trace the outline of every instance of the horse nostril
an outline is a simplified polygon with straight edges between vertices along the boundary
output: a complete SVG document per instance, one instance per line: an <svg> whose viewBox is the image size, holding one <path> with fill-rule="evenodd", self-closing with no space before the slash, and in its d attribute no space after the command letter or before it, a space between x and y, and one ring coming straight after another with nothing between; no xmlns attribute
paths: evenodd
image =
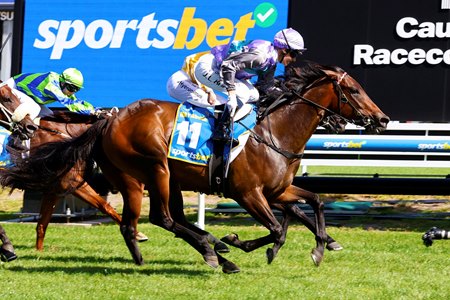
<svg viewBox="0 0 450 300"><path fill-rule="evenodd" d="M382 124L386 126L389 122L390 120L390 118L385 116L386 117L381 117L379 120L380 124Z"/></svg>

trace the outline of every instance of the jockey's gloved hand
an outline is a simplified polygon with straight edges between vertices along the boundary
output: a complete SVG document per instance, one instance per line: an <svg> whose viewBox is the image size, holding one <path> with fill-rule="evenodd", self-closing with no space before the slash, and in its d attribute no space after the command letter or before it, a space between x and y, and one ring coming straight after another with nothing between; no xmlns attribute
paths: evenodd
<svg viewBox="0 0 450 300"><path fill-rule="evenodd" d="M91 112L91 115L95 115L97 118L101 119L106 118L112 116L111 112L108 111L100 108L96 108L95 110Z"/></svg>
<svg viewBox="0 0 450 300"><path fill-rule="evenodd" d="M237 99L235 94L233 93L232 93L228 96L228 100L227 105L230 111L230 117L233 118L235 114L237 107Z"/></svg>

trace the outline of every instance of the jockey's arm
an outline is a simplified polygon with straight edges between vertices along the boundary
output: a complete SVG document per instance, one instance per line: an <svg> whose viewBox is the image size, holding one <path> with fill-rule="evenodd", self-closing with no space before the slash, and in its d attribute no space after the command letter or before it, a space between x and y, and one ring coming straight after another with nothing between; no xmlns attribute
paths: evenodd
<svg viewBox="0 0 450 300"><path fill-rule="evenodd" d="M248 70L258 70L262 64L267 60L264 54L258 51L250 51L248 52L244 52L229 56L227 59L222 62L221 69L221 74L225 85L227 90L235 90L235 76L238 71L247 69Z"/></svg>
<svg viewBox="0 0 450 300"><path fill-rule="evenodd" d="M46 90L53 95L54 99L66 107L69 111L78 113L83 114L92 114L96 111L93 105L86 101L78 99L75 95L69 96L65 95L60 88L51 83L46 86Z"/></svg>

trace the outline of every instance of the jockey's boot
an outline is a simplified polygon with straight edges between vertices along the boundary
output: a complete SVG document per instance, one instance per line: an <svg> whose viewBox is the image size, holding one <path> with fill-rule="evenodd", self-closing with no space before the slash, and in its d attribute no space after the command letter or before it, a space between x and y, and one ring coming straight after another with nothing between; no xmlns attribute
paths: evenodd
<svg viewBox="0 0 450 300"><path fill-rule="evenodd" d="M213 141L220 142L227 144L232 142L233 145L238 145L239 141L231 137L230 126L231 123L229 109L226 107L221 117L217 119L217 123L215 126L212 137Z"/></svg>

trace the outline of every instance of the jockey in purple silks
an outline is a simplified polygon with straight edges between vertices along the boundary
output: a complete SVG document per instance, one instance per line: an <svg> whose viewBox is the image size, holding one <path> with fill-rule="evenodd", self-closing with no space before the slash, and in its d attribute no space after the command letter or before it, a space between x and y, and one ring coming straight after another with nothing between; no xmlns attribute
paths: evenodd
<svg viewBox="0 0 450 300"><path fill-rule="evenodd" d="M259 98L259 92L248 79L258 75L257 83L260 90L267 94L280 93L278 89L274 87L274 74L278 62L285 66L296 61L297 57L305 51L303 38L296 30L289 28L279 31L275 36L273 42L263 40L243 41L234 41L228 44L214 47L211 51L195 54L187 57L182 69L171 76L167 84L167 88L169 95L180 101L188 101L200 106L217 105L225 102L228 108L214 134L214 139L229 141L230 137L225 134L230 118L233 118L238 106L238 99L241 105L250 102L256 102ZM216 95L213 91L224 93L226 97Z"/></svg>

